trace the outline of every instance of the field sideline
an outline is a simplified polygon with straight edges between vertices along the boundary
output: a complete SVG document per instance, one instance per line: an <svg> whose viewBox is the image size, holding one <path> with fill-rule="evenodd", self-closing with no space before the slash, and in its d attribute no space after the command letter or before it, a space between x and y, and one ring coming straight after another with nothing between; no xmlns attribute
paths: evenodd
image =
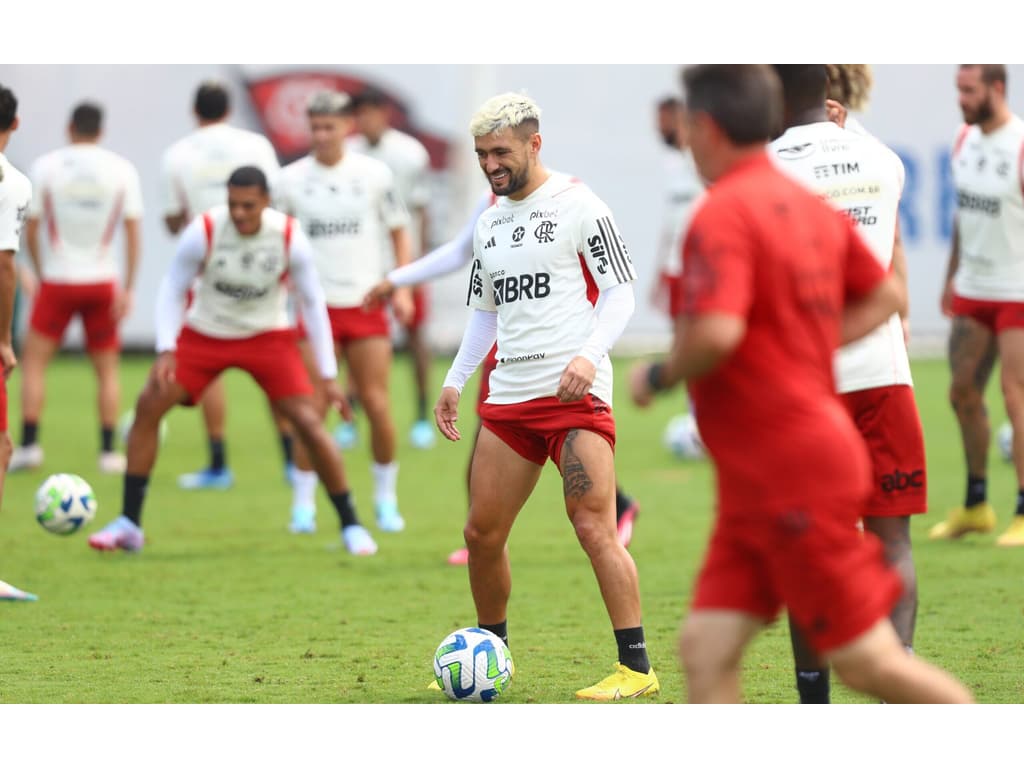
<svg viewBox="0 0 1024 768"><path fill-rule="evenodd" d="M236 371L229 374L228 456L238 482L232 491L189 493L176 489L176 475L202 466L206 459L198 412L179 408L169 417L169 434L151 483L144 520L148 543L141 555L102 555L88 549L83 532L64 539L44 532L32 518L32 495L49 472L76 472L91 480L101 505L91 533L119 513L121 480L96 472L95 380L82 357L65 354L51 368L40 436L47 455L44 470L9 476L0 519L0 578L41 596L36 604L0 604L0 703L428 703L444 699L426 690L434 647L451 629L475 623L465 570L445 564L447 553L460 544L465 503L464 476L469 440L417 452L407 444L412 415L411 376L403 357L391 379L400 441L399 501L408 526L404 534L380 534L373 525L366 422L360 421L362 447L344 454L358 509L381 547L378 556L358 560L340 549L336 520L320 490L317 534L297 537L286 532L290 500L268 411L255 385ZM913 364L928 451L930 513L913 521L920 599L915 651L960 676L982 703L1024 702L1024 598L1020 592L1024 550L997 549L993 541L1010 520L1016 491L1013 473L992 448L990 494L1001 519L998 532L955 543L927 541L926 529L962 498L964 477L959 440L945 393L949 377L943 361L920 361ZM518 675L503 702L570 703L574 690L604 677L615 659L613 636L588 564L562 512L557 472L550 465L512 534L513 595L509 613L510 641ZM686 701L675 641L711 521L712 476L706 463L676 460L663 449L660 432L681 398L664 398L649 412L630 406L624 384L629 360L618 360L616 366L619 480L643 505L631 551L639 567L649 652L662 684L661 703ZM745 660L745 699L759 703L797 701L784 621L776 623L759 637ZM133 403L151 361L130 356L122 370L124 411ZM11 437L20 438L17 372L9 382ZM994 429L1004 421L995 375L989 395ZM476 425L471 399L467 396L460 421L464 435ZM865 700L834 683L833 701L844 704ZM433 380L438 386L447 361L438 361Z"/></svg>

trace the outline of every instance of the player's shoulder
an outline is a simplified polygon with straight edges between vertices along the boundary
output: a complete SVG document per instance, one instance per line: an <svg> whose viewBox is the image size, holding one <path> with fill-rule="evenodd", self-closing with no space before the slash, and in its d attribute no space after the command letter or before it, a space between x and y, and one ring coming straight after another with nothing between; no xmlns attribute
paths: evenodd
<svg viewBox="0 0 1024 768"><path fill-rule="evenodd" d="M312 167L313 159L311 155L306 155L283 166L281 170L282 179L286 180L290 180L302 177L309 172Z"/></svg>
<svg viewBox="0 0 1024 768"><path fill-rule="evenodd" d="M22 198L30 197L32 187L30 179L10 162L4 155L0 153L0 195L14 200L20 204Z"/></svg>
<svg viewBox="0 0 1024 768"><path fill-rule="evenodd" d="M414 158L424 159L428 158L428 153L426 148L421 141L411 134L395 128L391 128L385 135L387 139L394 143L399 150Z"/></svg>
<svg viewBox="0 0 1024 768"><path fill-rule="evenodd" d="M350 164L351 169L361 175L374 180L382 184L388 184L392 183L394 175L389 166L383 161L365 154L357 153L353 153L345 155L345 162Z"/></svg>
<svg viewBox="0 0 1024 768"><path fill-rule="evenodd" d="M552 173L545 185L548 197L564 205L580 205L584 206L597 205L603 206L604 202L586 183L576 176L558 171Z"/></svg>

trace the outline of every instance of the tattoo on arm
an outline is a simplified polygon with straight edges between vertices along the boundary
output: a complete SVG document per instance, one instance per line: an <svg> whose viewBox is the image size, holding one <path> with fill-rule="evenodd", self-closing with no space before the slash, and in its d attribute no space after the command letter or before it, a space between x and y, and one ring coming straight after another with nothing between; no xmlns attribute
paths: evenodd
<svg viewBox="0 0 1024 768"><path fill-rule="evenodd" d="M568 433L564 444L562 468L564 494L566 498L580 499L584 495L593 487L593 482L588 475L582 461L575 451L573 445L578 435L578 430L572 430Z"/></svg>

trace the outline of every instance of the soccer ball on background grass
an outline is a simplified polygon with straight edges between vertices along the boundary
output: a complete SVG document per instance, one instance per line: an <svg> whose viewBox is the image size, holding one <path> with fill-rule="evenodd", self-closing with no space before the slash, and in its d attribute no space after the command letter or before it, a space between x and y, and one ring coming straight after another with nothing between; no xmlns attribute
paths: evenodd
<svg viewBox="0 0 1024 768"><path fill-rule="evenodd" d="M436 682L449 698L458 701L489 702L497 698L509 687L513 674L513 662L508 648L500 638L490 631L475 627L469 627L457 630L449 635L441 642L434 655L433 665Z"/></svg>
<svg viewBox="0 0 1024 768"><path fill-rule="evenodd" d="M675 416L667 424L663 434L663 442L666 448L677 457L688 459L702 459L705 455L704 446L699 433L695 419L692 413L688 413Z"/></svg>
<svg viewBox="0 0 1024 768"><path fill-rule="evenodd" d="M1004 461L1009 462L1013 460L1013 428L1011 424L1007 422L1002 425L997 433L997 442L1000 453Z"/></svg>
<svg viewBox="0 0 1024 768"><path fill-rule="evenodd" d="M68 535L87 525L94 518L98 504L96 497L89 483L79 476L71 474L62 473L49 476L39 487L35 496L35 511L36 519L44 529L56 534Z"/></svg>

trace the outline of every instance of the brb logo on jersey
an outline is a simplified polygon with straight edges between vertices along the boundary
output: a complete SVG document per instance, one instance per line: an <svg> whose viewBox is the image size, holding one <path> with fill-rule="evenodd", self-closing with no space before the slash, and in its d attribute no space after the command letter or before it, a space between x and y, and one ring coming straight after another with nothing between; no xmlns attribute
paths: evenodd
<svg viewBox="0 0 1024 768"><path fill-rule="evenodd" d="M496 274L503 276L493 278L493 286L494 302L496 306L526 299L543 299L550 295L550 274L542 272L505 276L503 271Z"/></svg>

